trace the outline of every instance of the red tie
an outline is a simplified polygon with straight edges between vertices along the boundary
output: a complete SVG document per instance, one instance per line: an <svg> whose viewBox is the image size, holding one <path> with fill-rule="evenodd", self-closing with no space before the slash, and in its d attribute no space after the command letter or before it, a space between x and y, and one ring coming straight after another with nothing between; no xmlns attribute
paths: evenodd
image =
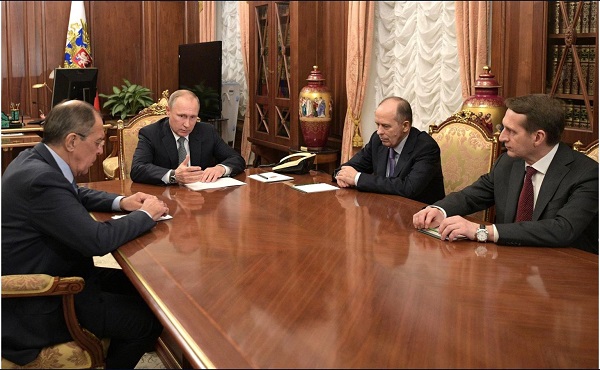
<svg viewBox="0 0 600 370"><path fill-rule="evenodd" d="M522 189L519 199L518 203L517 214L515 222L527 221L531 221L534 207L534 195L533 186L531 178L538 171L530 166L525 167L527 170Z"/></svg>

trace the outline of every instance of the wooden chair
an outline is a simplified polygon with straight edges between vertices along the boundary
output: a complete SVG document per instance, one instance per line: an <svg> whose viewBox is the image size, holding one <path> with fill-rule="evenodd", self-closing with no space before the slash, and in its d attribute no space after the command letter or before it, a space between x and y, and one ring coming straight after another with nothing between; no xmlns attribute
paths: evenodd
<svg viewBox="0 0 600 370"><path fill-rule="evenodd" d="M596 139L587 146L588 147L583 148L583 143L579 140L574 143L573 145L573 149L582 153L598 162L599 162L599 141L600 140Z"/></svg>
<svg viewBox="0 0 600 370"><path fill-rule="evenodd" d="M2 368L93 368L104 367L109 340L100 340L90 332L80 326L76 314L74 302L74 295L82 291L85 285L83 277L55 277L44 274L26 274L24 275L8 275L2 276L2 299L17 299L25 297L62 296L62 303L65 320L73 341L54 345L43 349L35 360L24 366L19 366L4 358L1 363Z"/></svg>
<svg viewBox="0 0 600 370"><path fill-rule="evenodd" d="M161 99L157 102L146 108L129 120L126 126L121 119L118 122L117 130L118 140L118 151L117 155L118 161L118 174L120 179L129 179L133 155L137 146L139 130L147 125L166 117L166 110L168 103L169 91L165 90L162 94Z"/></svg>
<svg viewBox="0 0 600 370"><path fill-rule="evenodd" d="M441 152L441 159L445 190L446 194L461 190L474 182L482 175L488 173L500 153L500 147L498 139L499 133L492 134L487 129L483 118L468 110L464 110L454 114L439 125L430 125L429 133L439 145ZM493 208L470 215L485 221L492 222L494 215Z"/></svg>
<svg viewBox="0 0 600 370"><path fill-rule="evenodd" d="M108 141L112 143L112 150L110 154L104 159L103 164L103 171L105 175L105 179L110 180L119 178L118 146L118 136L110 136Z"/></svg>

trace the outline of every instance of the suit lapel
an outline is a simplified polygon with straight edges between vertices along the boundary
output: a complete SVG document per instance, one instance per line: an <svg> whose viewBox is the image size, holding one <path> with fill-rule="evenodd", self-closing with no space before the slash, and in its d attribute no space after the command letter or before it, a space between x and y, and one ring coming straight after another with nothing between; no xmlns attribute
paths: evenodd
<svg viewBox="0 0 600 370"><path fill-rule="evenodd" d="M567 164L573 161L572 149L566 148L561 144L552 161L545 176L541 187L539 191L534 211L531 219L534 221L538 220L547 205L554 195L558 187L569 171Z"/></svg>
<svg viewBox="0 0 600 370"><path fill-rule="evenodd" d="M415 129L411 127L410 132L409 130L409 135L400 155L395 167L394 171L394 175L400 174L402 170L405 166L411 156L413 151L416 144L418 133L414 133Z"/></svg>
<svg viewBox="0 0 600 370"><path fill-rule="evenodd" d="M197 122L195 127L188 137L189 138L190 156L190 165L200 166L202 143L200 132L199 133L201 122Z"/></svg>
<svg viewBox="0 0 600 370"><path fill-rule="evenodd" d="M168 119L164 121L164 122L161 128L161 140L163 145L165 149L170 162L175 169L178 165L178 158L177 145L174 137L172 132L170 128Z"/></svg>
<svg viewBox="0 0 600 370"><path fill-rule="evenodd" d="M525 166L523 160L519 160L514 162L510 173L508 191L506 199L506 213L504 223L510 223L514 222L519 198L524 179L525 171Z"/></svg>
<svg viewBox="0 0 600 370"><path fill-rule="evenodd" d="M378 148L377 155L377 175L385 177L386 175L387 165L388 153L388 149L386 146L382 145Z"/></svg>

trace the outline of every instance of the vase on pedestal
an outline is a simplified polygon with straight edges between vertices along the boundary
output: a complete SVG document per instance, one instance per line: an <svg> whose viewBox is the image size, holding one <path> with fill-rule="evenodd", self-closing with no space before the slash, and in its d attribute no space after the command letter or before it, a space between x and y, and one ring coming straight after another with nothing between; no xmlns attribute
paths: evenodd
<svg viewBox="0 0 600 370"><path fill-rule="evenodd" d="M299 108L300 126L305 146L312 151L321 151L326 145L331 123L332 101L330 90L325 84L325 80L317 66L313 66L313 70L310 73L307 79L308 85L302 88L299 95Z"/></svg>
<svg viewBox="0 0 600 370"><path fill-rule="evenodd" d="M498 96L499 88L501 87L488 66L483 66L484 73L479 75L475 82L475 95L468 98L463 102L462 110L467 110L476 113L482 120L487 129L491 132L499 132L502 126L501 123L507 108L502 97Z"/></svg>

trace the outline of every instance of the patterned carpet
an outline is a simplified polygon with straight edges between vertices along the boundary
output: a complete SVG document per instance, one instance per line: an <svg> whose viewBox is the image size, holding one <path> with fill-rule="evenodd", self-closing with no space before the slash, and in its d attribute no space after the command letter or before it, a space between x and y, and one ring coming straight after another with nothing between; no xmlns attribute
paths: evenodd
<svg viewBox="0 0 600 370"><path fill-rule="evenodd" d="M164 369L166 368L159 358L155 352L149 352L144 355L140 360L136 366L135 369Z"/></svg>

